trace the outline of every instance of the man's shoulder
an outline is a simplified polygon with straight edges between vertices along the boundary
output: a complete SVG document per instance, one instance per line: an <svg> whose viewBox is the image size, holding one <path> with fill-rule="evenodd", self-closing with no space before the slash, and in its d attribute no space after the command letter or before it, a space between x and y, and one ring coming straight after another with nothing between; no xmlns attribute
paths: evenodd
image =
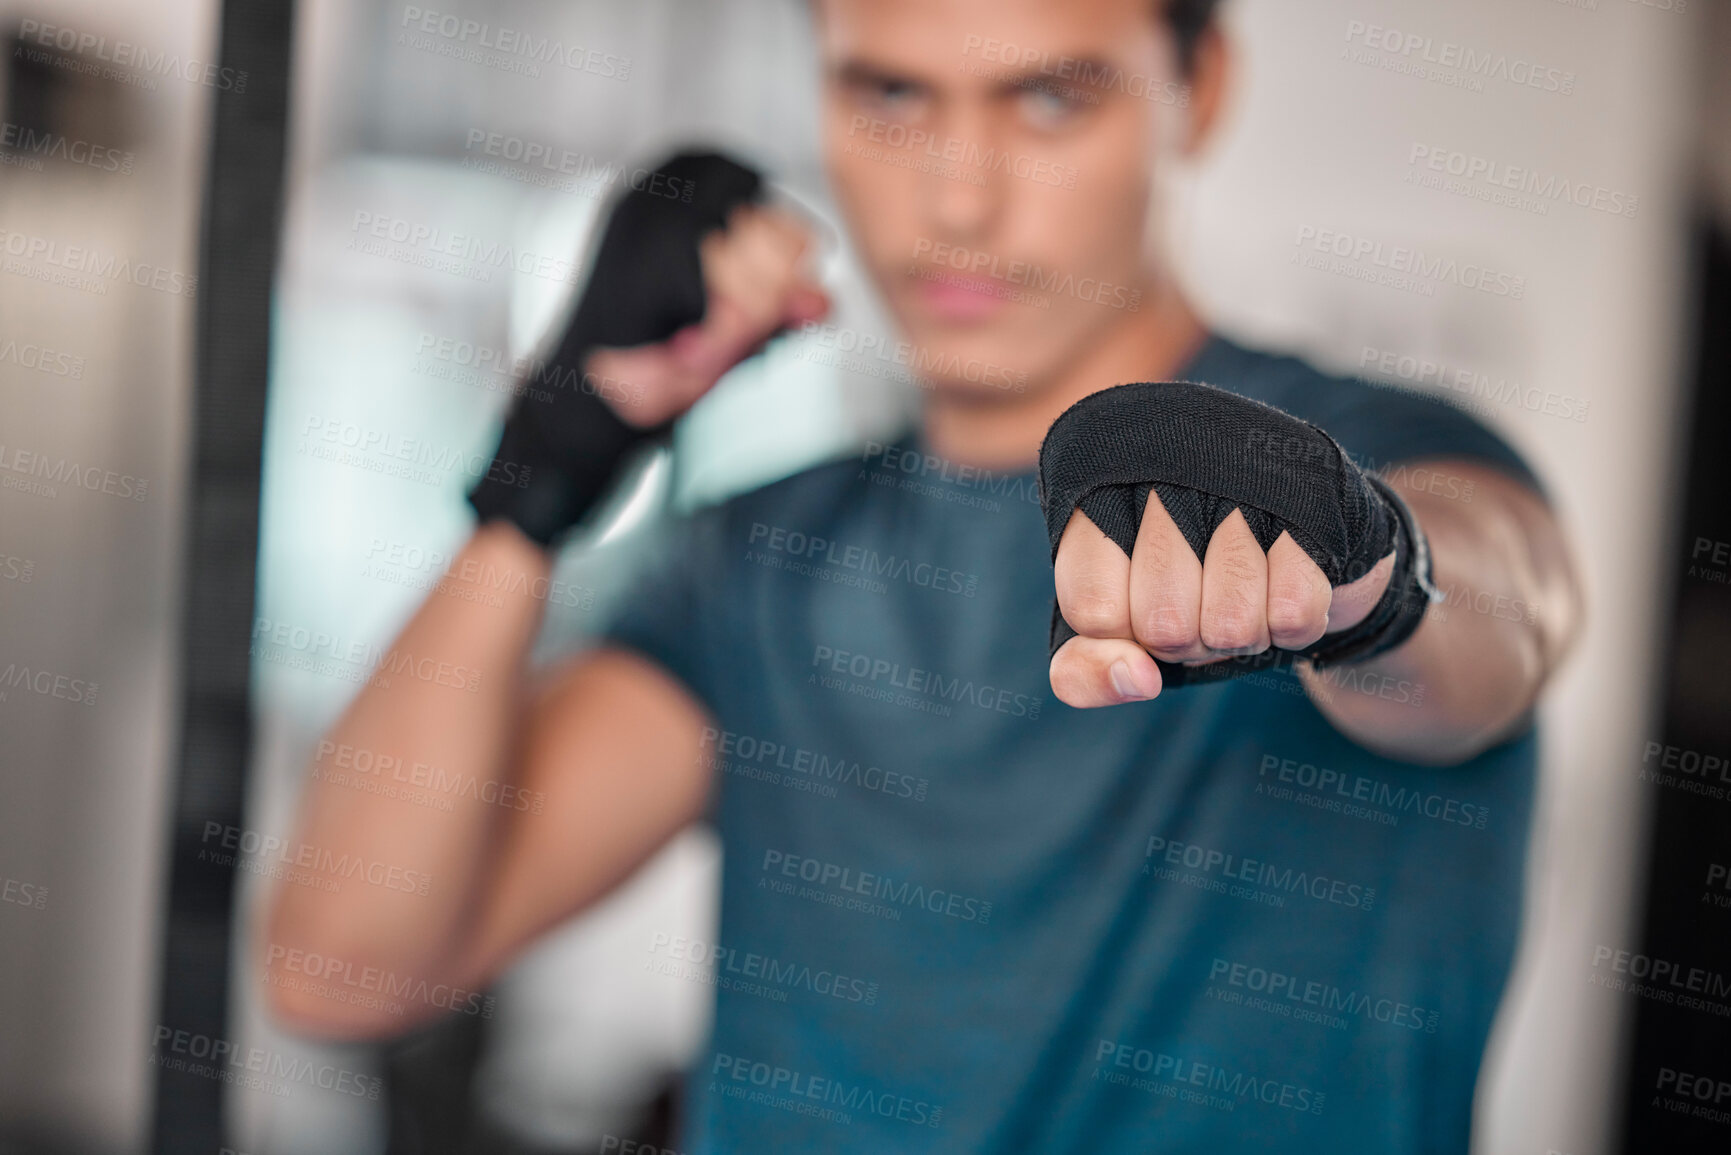
<svg viewBox="0 0 1731 1155"><path fill-rule="evenodd" d="M1371 415L1398 419L1405 416L1439 416L1483 428L1483 423L1447 398L1378 380L1332 372L1299 355L1257 348L1216 336L1195 364L1199 380L1255 398L1326 427L1318 417L1329 414Z"/></svg>
<svg viewBox="0 0 1731 1155"><path fill-rule="evenodd" d="M1363 467L1374 468L1424 458L1452 458L1474 460L1496 467L1542 494L1544 488L1523 456L1489 425L1448 398L1373 379L1331 373L1296 355L1253 349L1217 335L1193 364L1189 378L1230 390L1274 406L1315 425L1334 436Z"/></svg>

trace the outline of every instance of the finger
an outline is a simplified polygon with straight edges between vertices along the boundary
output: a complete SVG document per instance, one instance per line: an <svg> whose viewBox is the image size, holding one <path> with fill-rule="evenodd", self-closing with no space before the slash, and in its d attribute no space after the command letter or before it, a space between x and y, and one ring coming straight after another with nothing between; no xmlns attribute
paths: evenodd
<svg viewBox="0 0 1731 1155"><path fill-rule="evenodd" d="M829 294L815 281L803 280L794 286L788 295L783 321L790 326L821 319L829 313L831 306Z"/></svg>
<svg viewBox="0 0 1731 1155"><path fill-rule="evenodd" d="M590 354L586 363L587 385L595 390L626 423L642 427L656 425L670 416L684 400L683 371L660 346L642 346L628 349L598 348Z"/></svg>
<svg viewBox="0 0 1731 1155"><path fill-rule="evenodd" d="M1284 529L1267 552L1267 594L1266 619L1271 642L1276 647L1292 650L1301 649L1313 643L1328 630L1332 591L1322 570Z"/></svg>
<svg viewBox="0 0 1731 1155"><path fill-rule="evenodd" d="M1129 594L1130 558L1079 510L1075 511L1066 525L1054 563L1055 587L1060 614L1078 634L1088 637L1130 639Z"/></svg>
<svg viewBox="0 0 1731 1155"><path fill-rule="evenodd" d="M1360 623L1373 610L1385 591L1392 576L1395 556L1393 551L1384 557L1364 576L1333 590L1329 615L1330 628L1334 630L1347 629Z"/></svg>
<svg viewBox="0 0 1731 1155"><path fill-rule="evenodd" d="M1267 587L1267 559L1240 511L1235 510L1214 530L1203 561L1200 637L1204 645L1216 653L1237 654L1259 653L1270 644L1266 615Z"/></svg>
<svg viewBox="0 0 1731 1155"><path fill-rule="evenodd" d="M806 283L798 264L798 248L760 218L749 218L725 233L713 233L704 239L702 253L709 302L731 302L735 309L729 318L737 323L734 329L723 329L720 334L729 345L746 335L754 345L783 325L798 290ZM718 321L706 310L705 324L714 329Z"/></svg>
<svg viewBox="0 0 1731 1155"><path fill-rule="evenodd" d="M1132 637L1157 657L1170 661L1196 660L1208 656L1199 636L1204 567L1154 491L1150 490L1131 558L1130 601Z"/></svg>
<svg viewBox="0 0 1731 1155"><path fill-rule="evenodd" d="M1078 708L1093 708L1149 699L1158 695L1162 685L1161 675L1151 656L1140 646L1131 641L1078 636L1070 639L1055 653L1050 666L1049 675L1054 694L1066 704Z"/></svg>

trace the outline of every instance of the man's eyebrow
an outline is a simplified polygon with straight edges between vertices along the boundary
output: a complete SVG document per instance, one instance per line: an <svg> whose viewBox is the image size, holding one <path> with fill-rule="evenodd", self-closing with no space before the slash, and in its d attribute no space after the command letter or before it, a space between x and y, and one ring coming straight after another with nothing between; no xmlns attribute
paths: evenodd
<svg viewBox="0 0 1731 1155"><path fill-rule="evenodd" d="M847 85L870 86L882 86L891 84L922 89L930 88L928 84L920 78L893 68L858 58L851 58L842 61L832 67L832 75L840 82Z"/></svg>
<svg viewBox="0 0 1731 1155"><path fill-rule="evenodd" d="M1078 86L1092 88L1108 88L1121 78L1121 66L1103 57L1088 55L1071 56L1053 52L1045 54L1041 60L1022 66L1002 66L997 69L997 76L1003 89L1047 88L1060 85Z"/></svg>

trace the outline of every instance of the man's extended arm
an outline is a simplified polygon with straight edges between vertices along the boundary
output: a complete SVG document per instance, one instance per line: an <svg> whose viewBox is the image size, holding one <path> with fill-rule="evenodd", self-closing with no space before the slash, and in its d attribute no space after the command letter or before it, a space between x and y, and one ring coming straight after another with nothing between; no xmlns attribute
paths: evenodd
<svg viewBox="0 0 1731 1155"><path fill-rule="evenodd" d="M1195 382L1152 382L1113 387L1082 398L1053 423L1041 448L1042 503L1052 544L1057 611L1051 630L1051 683L1060 700L1080 709L1119 704L1296 662L1311 698L1342 733L1386 755L1435 764L1459 763L1509 735L1578 631L1580 596L1560 529L1545 503L1525 485L1487 466L1468 461L1407 462L1395 483L1365 472L1326 431L1271 406Z"/></svg>
<svg viewBox="0 0 1731 1155"><path fill-rule="evenodd" d="M1543 684L1571 645L1583 615L1580 589L1562 532L1551 509L1531 490L1498 470L1463 461L1436 461L1426 469L1408 469L1397 486L1430 543L1434 583L1443 596L1408 641L1395 650L1357 665L1318 671L1301 667L1300 675L1318 709L1347 736L1377 752L1415 762L1445 764L1466 760L1504 736L1532 707ZM1443 487L1421 485L1418 480L1439 475L1463 482Z"/></svg>

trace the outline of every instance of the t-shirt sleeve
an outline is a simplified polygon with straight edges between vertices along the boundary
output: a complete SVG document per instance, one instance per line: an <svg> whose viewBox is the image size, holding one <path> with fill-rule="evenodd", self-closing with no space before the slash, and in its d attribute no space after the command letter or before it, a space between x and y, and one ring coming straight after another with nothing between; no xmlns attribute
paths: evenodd
<svg viewBox="0 0 1731 1155"><path fill-rule="evenodd" d="M1325 387L1334 394L1326 413L1310 419L1336 438L1361 467L1388 474L1404 463L1427 459L1448 458L1479 462L1508 474L1543 496L1546 490L1534 470L1509 443L1470 414L1446 400L1347 379L1330 379Z"/></svg>
<svg viewBox="0 0 1731 1155"><path fill-rule="evenodd" d="M599 644L629 649L655 662L683 683L701 702L713 706L713 665L710 660L711 630L717 620L709 607L721 569L714 551L720 537L721 511L717 508L670 519L656 530L656 537L633 579L631 590L624 595L598 639Z"/></svg>

